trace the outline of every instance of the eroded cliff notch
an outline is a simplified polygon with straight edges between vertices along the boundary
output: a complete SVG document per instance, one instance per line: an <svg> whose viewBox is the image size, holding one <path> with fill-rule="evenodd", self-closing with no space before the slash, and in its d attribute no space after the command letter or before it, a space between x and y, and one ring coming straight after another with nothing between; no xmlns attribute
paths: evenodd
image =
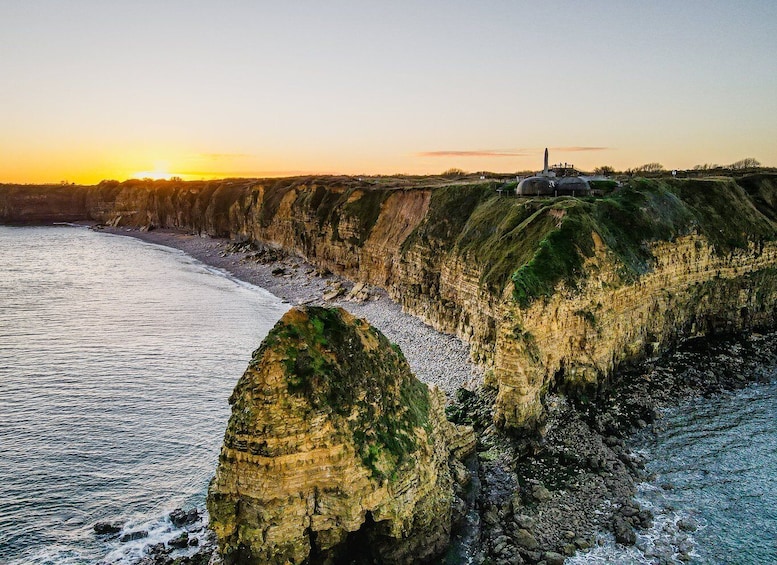
<svg viewBox="0 0 777 565"><path fill-rule="evenodd" d="M454 426L445 419L441 392L429 389L413 376L403 355L379 331L341 309L308 307L291 309L268 334L231 396L232 410L217 470L209 490L208 507L224 560L228 563L421 563L441 554L449 540L454 492L450 455L475 447L471 429Z"/></svg>

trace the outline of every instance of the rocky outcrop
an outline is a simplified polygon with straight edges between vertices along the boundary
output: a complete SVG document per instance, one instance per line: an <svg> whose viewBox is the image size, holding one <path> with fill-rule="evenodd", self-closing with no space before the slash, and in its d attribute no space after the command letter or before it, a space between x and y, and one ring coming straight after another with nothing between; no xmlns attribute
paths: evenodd
<svg viewBox="0 0 777 565"><path fill-rule="evenodd" d="M83 216L97 221L137 226L157 226L265 243L302 256L323 269L384 289L406 309L441 331L457 334L471 344L473 359L487 368L488 382L499 389L495 419L506 428L528 428L540 424L546 412L543 400L549 391L557 390L595 396L622 362L666 350L679 339L709 333L775 325L777 250L777 175L763 174L735 179L645 181L636 178L614 193L598 199L499 197L490 183L458 184L435 178L358 179L350 177L314 177L272 180L233 180L213 182L135 181L102 183L96 187L68 187L68 209L83 205ZM40 220L46 215L34 211L43 193L33 187L0 188L0 221ZM62 189L56 188L51 198L63 199Z"/></svg>
<svg viewBox="0 0 777 565"><path fill-rule="evenodd" d="M493 384L498 385L497 412L500 421L510 424L537 421L543 414L543 395L551 385L577 396L594 393L623 360L664 351L679 339L774 325L777 306L777 279L774 268L777 263L777 245L770 242L756 249L755 244L720 255L704 236L696 234L677 238L674 242L655 243L650 248L655 260L652 269L629 284L624 283L621 264L602 247L583 265L586 276L574 290L561 286L555 295L523 309L511 303L502 321L497 340Z"/></svg>
<svg viewBox="0 0 777 565"><path fill-rule="evenodd" d="M232 410L217 471L209 489L208 508L223 558L228 563L305 563L316 564L350 562L425 563L440 554L448 544L455 484L450 467L452 456L463 456L475 450L473 430L447 422L443 410L444 398L437 389L430 390L412 375L402 353L377 330L341 309L293 308L278 323L258 349L230 399Z"/></svg>
<svg viewBox="0 0 777 565"><path fill-rule="evenodd" d="M86 201L87 196L91 191L91 187L64 185L22 185L0 184L0 222L14 224L28 224L62 222L72 222L88 218L90 214Z"/></svg>

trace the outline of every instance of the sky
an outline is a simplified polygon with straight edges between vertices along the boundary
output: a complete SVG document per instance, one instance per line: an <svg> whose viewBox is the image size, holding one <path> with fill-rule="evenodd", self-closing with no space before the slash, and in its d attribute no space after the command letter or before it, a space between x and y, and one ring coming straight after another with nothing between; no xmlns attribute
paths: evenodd
<svg viewBox="0 0 777 565"><path fill-rule="evenodd" d="M595 1L352 1L0 0L0 182L58 182L95 183L105 179L174 175L189 178L285 176L304 174L436 174L453 167L469 171L513 172L541 168L544 147L550 148L550 162L566 162L586 171L605 164L621 170L653 161L678 170L705 163L728 164L748 156L777 167L777 1Z"/></svg>

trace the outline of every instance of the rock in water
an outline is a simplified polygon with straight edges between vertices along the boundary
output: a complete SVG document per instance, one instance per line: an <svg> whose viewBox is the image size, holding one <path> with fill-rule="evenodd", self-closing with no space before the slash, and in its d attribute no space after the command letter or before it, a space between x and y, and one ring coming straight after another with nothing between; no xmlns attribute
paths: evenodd
<svg viewBox="0 0 777 565"><path fill-rule="evenodd" d="M93 527L95 533L99 535L113 534L118 533L122 530L122 524L117 522L116 523L108 522L97 522Z"/></svg>
<svg viewBox="0 0 777 565"><path fill-rule="evenodd" d="M169 515L172 524L177 527L181 527L195 523L200 519L199 513L195 507L187 511L179 508L172 511Z"/></svg>
<svg viewBox="0 0 777 565"><path fill-rule="evenodd" d="M444 397L438 389L429 389L413 376L403 354L376 329L340 309L301 307L290 310L267 336L231 395L232 412L215 476L209 488L208 508L224 562L229 564L374 562L391 564L422 563L439 555L448 544L455 487L449 465L452 449L461 457L474 445L473 430L448 423L443 413Z"/></svg>

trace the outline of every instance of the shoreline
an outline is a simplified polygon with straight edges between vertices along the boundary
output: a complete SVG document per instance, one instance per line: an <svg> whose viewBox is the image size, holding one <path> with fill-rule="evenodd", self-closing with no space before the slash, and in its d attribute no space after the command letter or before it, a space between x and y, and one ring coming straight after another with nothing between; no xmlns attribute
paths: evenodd
<svg viewBox="0 0 777 565"><path fill-rule="evenodd" d="M235 243L225 239L194 235L166 229L144 231L134 228L90 227L94 230L108 234L133 237L142 241L180 250L206 265L223 270L239 280L263 288L291 306L309 304L343 308L377 328L391 341L399 345L417 378L426 384L439 386L450 402L459 388L473 390L482 384L483 371L471 362L469 345L456 336L442 333L406 312L381 289L365 285L357 285L343 277L322 271L299 257L268 247L257 250L248 245Z"/></svg>
<svg viewBox="0 0 777 565"><path fill-rule="evenodd" d="M358 317L365 318L401 347L417 377L427 384L437 384L447 395L455 422L473 424L478 437L478 475L480 489L474 503L481 522L466 564L561 563L568 557L584 558L585 551L612 537L625 550L636 542L636 531L650 530L654 516L636 502L637 484L650 479L644 470L646 461L630 448L636 433L660 422L660 411L695 396L706 396L737 389L762 379L758 366L775 362L776 334L746 334L690 340L658 358L644 360L619 370L610 383L610 388L589 403L572 405L564 395L552 393L547 396L548 418L539 433L521 437L506 435L493 426L493 391L482 387L482 377L469 361L469 347L458 338L441 333L404 311L379 288L362 289L360 298L350 296L359 285L320 270L301 259L272 249L258 249L226 240L187 234L171 230L141 231L135 228L98 228L106 233L127 236L182 251L207 265L221 269L240 280L262 287L289 304L315 304L342 307ZM647 558L683 560L687 555L661 555ZM715 379L699 380L699 373L708 377L711 372L719 373ZM325 300L339 287L337 295ZM460 386L470 392L457 392Z"/></svg>
<svg viewBox="0 0 777 565"><path fill-rule="evenodd" d="M634 495L634 481L628 468L618 460L626 456L623 441L609 447L582 422L575 410L564 401L552 411L543 437L513 437L500 432L493 424L493 391L482 386L482 374L469 360L469 347L457 337L441 333L405 312L380 289L369 288L367 300L348 299L355 285L345 278L321 271L301 258L272 249L236 243L229 240L162 229L147 231L134 228L94 227L108 234L133 237L142 241L180 250L206 265L220 269L240 280L259 286L291 305L312 304L343 307L354 315L366 319L402 348L416 376L427 384L435 384L445 392L451 407L469 413L478 437L478 474L480 490L474 502L480 521L472 546L463 550L469 555L465 563L480 564L490 561L502 565L521 559L521 563L560 562L565 557L591 546L600 532L610 530L609 524L597 518L616 499L628 499ZM554 469L541 469L532 464L539 444L595 444L593 452L610 470L603 479L583 480L574 491L551 492L553 485L543 478ZM338 285L342 287L341 295L326 300ZM526 459L526 466L516 471L516 461ZM572 427L567 426L570 417L576 421ZM574 519L568 524L565 518L572 515ZM460 387L469 392L457 392Z"/></svg>
<svg viewBox="0 0 777 565"><path fill-rule="evenodd" d="M586 550L611 543L619 551L610 563L619 563L617 555L640 550L639 538L662 525L649 508L643 507L637 498L639 485L654 480L645 467L649 461L635 450L638 433L660 433L663 411L682 406L683 402L739 391L753 384L773 383L777 357L777 331L751 332L690 339L660 357L643 360L617 372L607 391L590 400L572 402L562 394L552 392L545 398L549 417L537 434L523 438L507 437L494 429L491 422L492 406L488 398L466 397L453 421L474 424L478 437L482 490L480 498L481 514L486 524L481 541L493 563L507 565L517 553L524 563L562 564L573 555L576 564L586 563ZM683 543L690 533L686 526L674 524L674 530L656 532L670 540L641 553L640 563L685 563L693 558L693 544ZM598 563L595 550L590 559Z"/></svg>

